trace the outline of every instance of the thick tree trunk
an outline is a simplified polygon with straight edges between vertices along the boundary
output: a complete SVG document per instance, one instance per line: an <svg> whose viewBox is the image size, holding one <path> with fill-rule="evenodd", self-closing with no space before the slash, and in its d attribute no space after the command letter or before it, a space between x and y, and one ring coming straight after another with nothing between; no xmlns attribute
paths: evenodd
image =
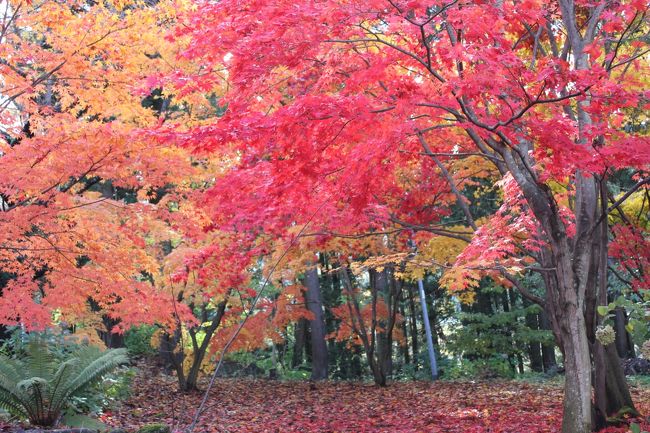
<svg viewBox="0 0 650 433"><path fill-rule="evenodd" d="M597 341L592 347L592 352L594 363L594 424L597 429L606 427L607 417L617 417L626 413L638 415L631 397L614 343L605 347Z"/></svg>
<svg viewBox="0 0 650 433"><path fill-rule="evenodd" d="M622 367L615 346L610 344L604 348L605 358L604 368L606 377L606 387L605 394L607 397L607 409L609 414L615 414L624 409L628 409L632 412L637 413L633 403Z"/></svg>
<svg viewBox="0 0 650 433"><path fill-rule="evenodd" d="M608 344L605 348L595 337L595 326L593 326L594 335L591 341L592 357L594 364L595 390L594 394L595 422L596 428L605 427L608 417L617 417L624 411L638 415L630 395L615 344ZM597 260L594 260L596 271L591 271L599 277L596 285L599 289L595 305L606 305L608 300L607 292L608 232L607 222L603 221L594 237L594 243L598 253ZM606 214L608 193L605 185L601 184L600 190L601 202L601 214ZM602 318L594 310L591 317L595 317L595 325L602 323ZM624 328L624 334L628 334ZM587 308L588 313L591 308Z"/></svg>
<svg viewBox="0 0 650 433"><path fill-rule="evenodd" d="M562 433L590 433L592 426L592 409L591 402L592 394L591 363L587 336L583 313L574 307L567 310L562 321L563 333L563 346L565 370L564 405Z"/></svg>
<svg viewBox="0 0 650 433"><path fill-rule="evenodd" d="M599 424L599 417L591 417L598 412L592 410L592 355L596 360L599 354L590 352L590 338L593 346L593 332L597 324L596 307L605 298L607 277L607 219L601 217L608 203L602 200L603 192L598 181L592 176L577 172L574 179L575 197L572 206L575 217L575 233L571 238L567 235L565 223L548 188L539 188L510 151L506 150L501 152L513 176L521 188L542 229L547 235L549 248L540 252L540 262L544 268L553 270L544 276L546 284L546 308L555 335L564 355L566 377L563 422L563 433L586 433ZM604 371L600 368L595 371L594 381L597 399L608 388L603 379ZM585 108L589 101L582 101L578 106L578 116L582 125L590 124ZM611 385L625 389L626 385L617 383ZM607 415L600 413L600 419ZM617 365L609 364L616 370ZM526 143L522 142L523 151Z"/></svg>
<svg viewBox="0 0 650 433"><path fill-rule="evenodd" d="M327 346L325 338L326 334L322 299L317 268L313 267L306 271L304 283L307 289L305 294L308 310L313 314L313 320L310 320L310 330L312 354L312 380L322 380L327 378L328 374L328 357Z"/></svg>

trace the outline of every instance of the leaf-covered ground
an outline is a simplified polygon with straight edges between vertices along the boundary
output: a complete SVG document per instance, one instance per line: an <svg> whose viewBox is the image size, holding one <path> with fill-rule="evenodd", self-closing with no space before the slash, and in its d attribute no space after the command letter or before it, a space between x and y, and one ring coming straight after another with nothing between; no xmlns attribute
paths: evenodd
<svg viewBox="0 0 650 433"><path fill-rule="evenodd" d="M207 408L196 432L398 432L527 433L558 432L560 427L562 391L557 385L510 382L439 382L435 383L413 382L395 383L384 389L367 384L336 382L311 384L307 382L290 382L244 379L219 379L209 399ZM203 394L198 393L184 394L176 392L174 378L145 371L141 371L135 379L131 398L104 416L104 422L117 426L134 427L153 422L166 422L179 429L188 424ZM635 401L646 416L650 413L650 388L633 388ZM617 429L609 428L609 432L626 432L627 428L622 427Z"/></svg>

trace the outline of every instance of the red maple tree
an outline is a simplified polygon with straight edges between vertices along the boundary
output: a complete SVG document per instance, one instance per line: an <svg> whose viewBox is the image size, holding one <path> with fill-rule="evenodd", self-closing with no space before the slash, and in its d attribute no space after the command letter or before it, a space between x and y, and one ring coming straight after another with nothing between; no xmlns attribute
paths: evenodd
<svg viewBox="0 0 650 433"><path fill-rule="evenodd" d="M240 232L284 236L292 226L309 223L326 235L381 232L390 227L406 228L468 240L468 246L446 278L450 287L471 288L473 280L486 273L520 289L523 296L545 307L564 357L566 372L563 432L587 432L604 424L606 417L633 405L612 345L603 346L594 336L599 320L596 306L606 304L609 216L630 194L612 200L607 184L613 175L625 172L633 180L628 193L647 187L650 140L639 132L622 126L633 111L647 109L643 62L647 5L640 1L447 1L227 1L217 2L202 2L171 38L192 38L184 55L210 72L164 80L179 93L193 92L222 79L229 90L221 102L226 115L192 129L170 124L152 133L202 152L230 155L235 166L217 179L205 200L216 228ZM477 159L485 177L499 178L504 197L502 208L486 221L475 218L463 190L467 180L457 162ZM528 292L517 278L524 269L542 274L546 295L542 298ZM455 201L468 230L455 230L443 225Z"/></svg>

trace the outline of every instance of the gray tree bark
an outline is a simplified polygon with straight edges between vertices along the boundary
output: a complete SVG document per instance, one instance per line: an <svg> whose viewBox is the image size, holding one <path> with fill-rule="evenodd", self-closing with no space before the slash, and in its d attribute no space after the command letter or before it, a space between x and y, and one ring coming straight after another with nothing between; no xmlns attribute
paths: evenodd
<svg viewBox="0 0 650 433"><path fill-rule="evenodd" d="M307 339L307 335L309 323L308 319L302 318L295 323L294 328L294 344L292 356L292 368L295 368L300 365L303 361L303 356Z"/></svg>
<svg viewBox="0 0 650 433"><path fill-rule="evenodd" d="M328 375L328 354L326 340L325 338L326 334L322 298L320 284L317 267L314 266L306 271L304 281L306 289L305 297L308 310L313 314L313 319L309 321L310 325L310 330L312 354L312 369L311 380L320 380L327 379Z"/></svg>

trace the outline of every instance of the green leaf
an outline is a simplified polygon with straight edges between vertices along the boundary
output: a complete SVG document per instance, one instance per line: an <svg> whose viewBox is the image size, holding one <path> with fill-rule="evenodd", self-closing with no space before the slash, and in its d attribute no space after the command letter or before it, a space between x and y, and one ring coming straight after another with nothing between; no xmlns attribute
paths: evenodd
<svg viewBox="0 0 650 433"><path fill-rule="evenodd" d="M609 312L609 310L608 306L598 306L597 308L598 314L602 316L606 316Z"/></svg>
<svg viewBox="0 0 650 433"><path fill-rule="evenodd" d="M641 433L640 425L633 423L630 425L630 431L633 433Z"/></svg>
<svg viewBox="0 0 650 433"><path fill-rule="evenodd" d="M625 327L628 332L632 333L634 329L634 325L632 323L628 323Z"/></svg>

